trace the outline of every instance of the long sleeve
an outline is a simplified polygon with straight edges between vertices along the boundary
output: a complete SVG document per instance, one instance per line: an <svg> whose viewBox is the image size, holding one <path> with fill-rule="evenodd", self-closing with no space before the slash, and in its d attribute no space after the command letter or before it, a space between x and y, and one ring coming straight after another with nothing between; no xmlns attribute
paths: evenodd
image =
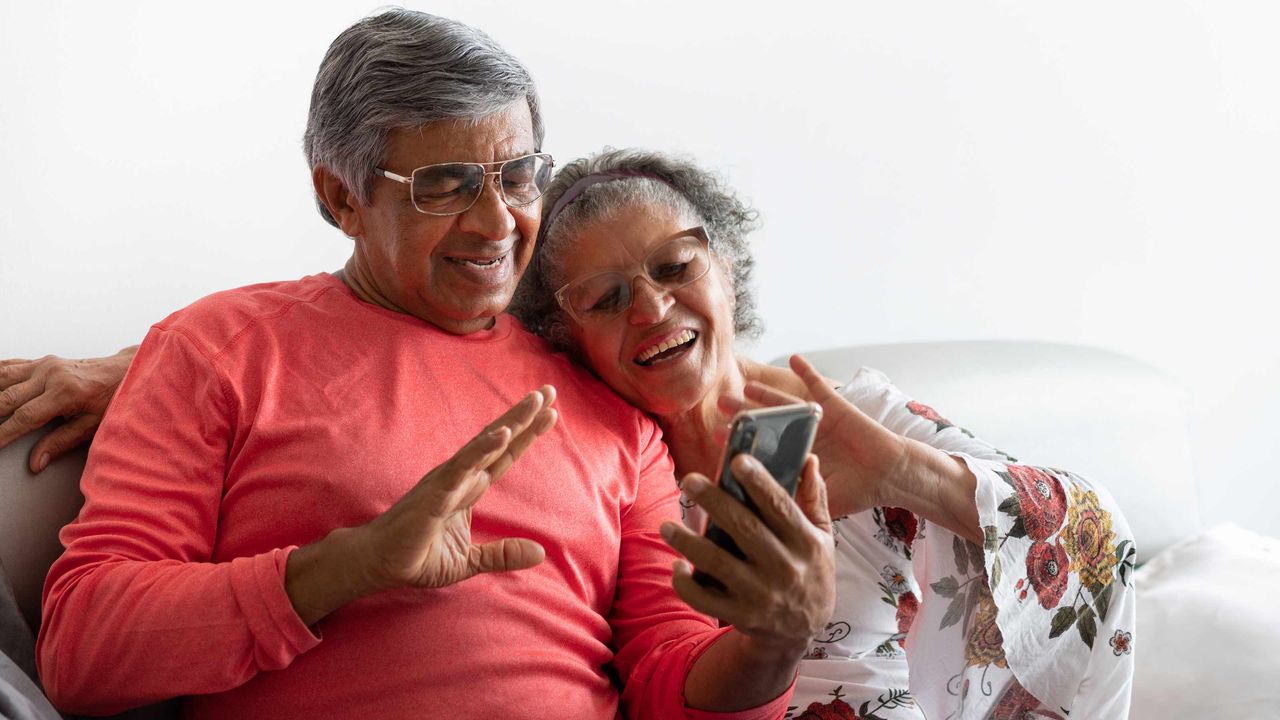
<svg viewBox="0 0 1280 720"><path fill-rule="evenodd" d="M695 612L676 596L671 586L671 567L678 556L661 538L658 531L661 522L678 518L678 487L672 480L673 465L656 427L640 452L642 466L639 493L624 518L617 589L610 618L616 651L614 664L623 683L622 702L627 718L661 720L684 717L693 720L732 719L739 720L763 720L783 717L791 691L760 707L735 713L715 713L688 709L684 702L684 683L697 657L732 628L717 628L714 621Z"/></svg>
<svg viewBox="0 0 1280 720"><path fill-rule="evenodd" d="M927 717L1021 717L1026 711L1049 717L1121 718L1127 715L1132 680L1135 601L1132 580L1134 537L1112 497L1098 483L1063 470L1023 464L902 393L879 372L863 369L843 391L862 411L897 433L929 444L961 458L977 479L975 499L986 542L980 548L935 524L921 525L912 548L912 569L923 597L906 641L912 693Z"/></svg>
<svg viewBox="0 0 1280 720"><path fill-rule="evenodd" d="M92 447L81 484L86 502L76 522L64 529L60 537L66 551L50 570L44 590L43 626L38 641L38 663L50 698L65 712L103 714L180 695L213 693L239 686L260 671L281 668L319 642L294 613L283 583L288 546L225 562L212 562L235 415L224 386L209 358L180 332L155 328L149 333L117 394Z"/></svg>

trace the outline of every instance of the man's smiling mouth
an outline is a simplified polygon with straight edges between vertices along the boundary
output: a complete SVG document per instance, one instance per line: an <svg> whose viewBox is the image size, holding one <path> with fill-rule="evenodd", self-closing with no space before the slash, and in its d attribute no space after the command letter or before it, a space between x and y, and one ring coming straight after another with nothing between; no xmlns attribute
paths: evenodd
<svg viewBox="0 0 1280 720"><path fill-rule="evenodd" d="M457 264L483 268L491 267L497 264L507 257L507 253L486 259L476 258L462 258L448 257L447 261Z"/></svg>

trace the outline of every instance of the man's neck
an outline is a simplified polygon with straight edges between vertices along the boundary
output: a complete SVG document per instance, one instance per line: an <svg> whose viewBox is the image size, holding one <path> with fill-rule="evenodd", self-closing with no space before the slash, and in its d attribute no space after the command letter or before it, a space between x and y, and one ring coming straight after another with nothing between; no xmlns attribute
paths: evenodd
<svg viewBox="0 0 1280 720"><path fill-rule="evenodd" d="M376 285L362 268L354 253L342 268L332 275L343 282L359 300L395 312L414 316L447 332L459 335L464 335L492 328L496 322L495 317L479 318L462 326L453 327L443 325L435 320L420 315L398 305L383 293L378 290Z"/></svg>

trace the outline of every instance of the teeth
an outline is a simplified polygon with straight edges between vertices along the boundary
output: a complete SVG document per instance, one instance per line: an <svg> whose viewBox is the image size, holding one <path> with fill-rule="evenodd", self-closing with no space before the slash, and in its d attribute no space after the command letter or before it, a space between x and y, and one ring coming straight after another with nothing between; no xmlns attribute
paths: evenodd
<svg viewBox="0 0 1280 720"><path fill-rule="evenodd" d="M665 351L693 340L696 336L694 332L690 330L687 330L674 337L658 345L652 347L641 353L637 359L638 362L642 363L646 362L653 357Z"/></svg>
<svg viewBox="0 0 1280 720"><path fill-rule="evenodd" d="M489 267L494 265L500 261L505 256L500 256L487 260L457 259L453 259L454 262L471 265L479 267Z"/></svg>

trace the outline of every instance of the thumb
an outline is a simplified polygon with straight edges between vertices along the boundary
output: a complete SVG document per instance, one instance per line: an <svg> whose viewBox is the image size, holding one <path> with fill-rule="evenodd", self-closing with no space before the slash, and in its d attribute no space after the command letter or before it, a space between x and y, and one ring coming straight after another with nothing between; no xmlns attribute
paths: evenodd
<svg viewBox="0 0 1280 720"><path fill-rule="evenodd" d="M817 456L810 454L807 459L801 474L801 481L797 489L796 503L808 519L816 526L826 532L830 532L832 528L826 485L819 471L819 460Z"/></svg>
<svg viewBox="0 0 1280 720"><path fill-rule="evenodd" d="M51 461L92 438L101 420L101 416L93 414L82 414L47 434L34 445L29 456L31 469L35 474L43 471Z"/></svg>
<svg viewBox="0 0 1280 720"><path fill-rule="evenodd" d="M481 545L472 545L469 551L468 564L474 574L489 572L505 572L526 569L540 564L545 558L545 549L535 541L523 538L506 538Z"/></svg>

